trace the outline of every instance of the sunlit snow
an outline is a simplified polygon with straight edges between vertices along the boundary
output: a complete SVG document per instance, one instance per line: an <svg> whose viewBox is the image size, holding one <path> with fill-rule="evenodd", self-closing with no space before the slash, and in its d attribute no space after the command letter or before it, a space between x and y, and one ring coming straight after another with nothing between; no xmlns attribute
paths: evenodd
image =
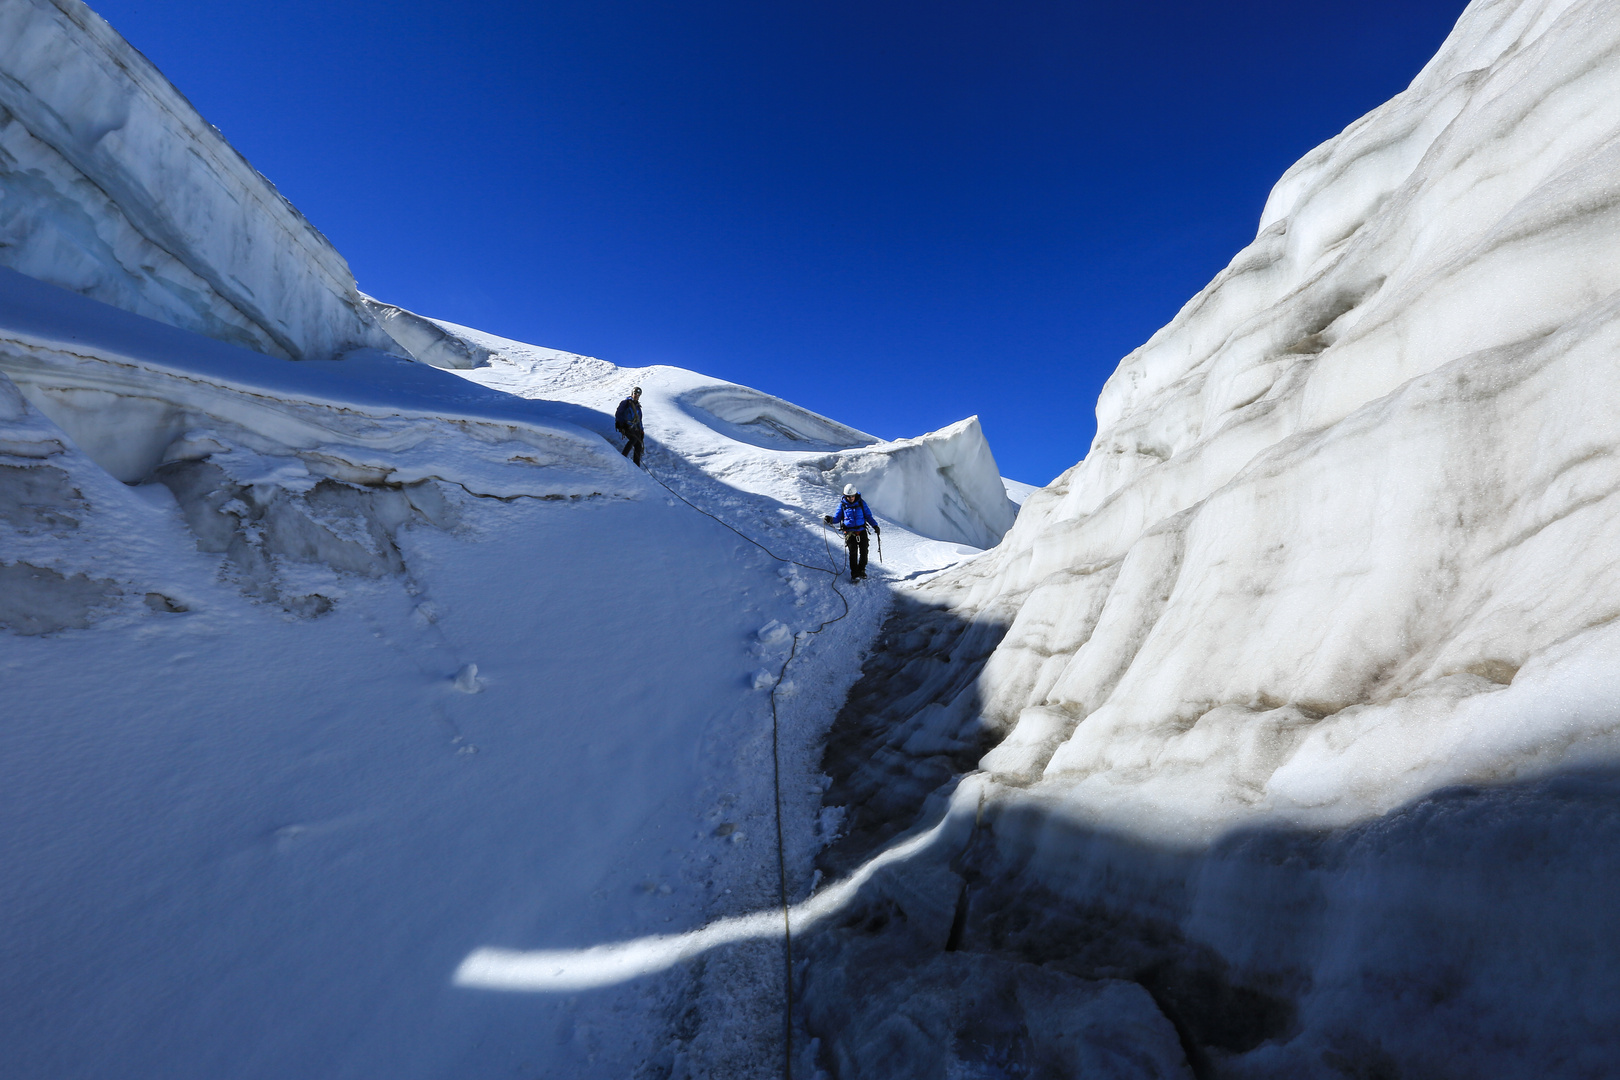
<svg viewBox="0 0 1620 1080"><path fill-rule="evenodd" d="M0 939L9 996L0 1041L17 1076L726 1076L775 1070L791 986L799 1067L892 1080L1047 1069L1090 1076L1599 1075L1613 1066L1620 729L1620 260L1620 14L1602 0L1477 0L1411 87L1299 161L1273 189L1255 241L1109 379L1087 459L1038 491L1002 478L977 420L887 441L757 390L669 366L630 369L437 321L358 294L341 257L141 57L77 0L16 0L0 17L0 672L3 681ZM870 581L850 583L839 538L821 524L847 482L862 488L883 526ZM612 411L638 385L647 414L646 469L621 456Z"/></svg>

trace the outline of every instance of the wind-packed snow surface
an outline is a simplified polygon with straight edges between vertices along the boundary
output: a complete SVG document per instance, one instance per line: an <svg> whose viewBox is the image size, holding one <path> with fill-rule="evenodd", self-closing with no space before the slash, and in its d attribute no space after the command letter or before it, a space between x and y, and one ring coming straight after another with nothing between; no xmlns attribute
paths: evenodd
<svg viewBox="0 0 1620 1080"><path fill-rule="evenodd" d="M1002 545L922 588L942 613L933 625L1006 625L979 678L947 695L913 695L894 718L943 743L989 727L980 774L949 801L952 838L867 901L878 932L854 927L822 935L806 967L812 1028L833 1041L839 1076L1088 1075L1044 1027L1055 994L1083 1007L1101 981L1124 979L1145 989L1175 1026L1191 1069L1203 1076L1607 1076L1620 1052L1620 869L1614 853L1620 810L1620 249L1620 8L1600 0L1476 0L1412 87L1305 157L1276 184L1253 244L1111 377L1098 404L1099 433L1086 459L1028 500ZM1171 1075L1145 1063L1109 1075ZM934 996L926 1019L905 1002Z"/></svg>
<svg viewBox="0 0 1620 1080"><path fill-rule="evenodd" d="M881 481L883 457L946 443L945 454L985 462L997 502L971 508L982 520L1009 505L987 449L960 451L976 425L890 445L756 391L671 368L635 370L476 334L495 350L470 379L381 353L297 364L207 339L0 269L0 665L7 693L0 740L6 828L0 842L8 1076L643 1076L751 1076L782 1055L780 922L671 964L639 964L637 982L566 994L508 996L454 977L478 950L595 947L773 909L777 893L771 709L778 714L787 882L798 899L813 880L812 855L839 827L823 807L819 744L889 603L885 582L935 571L979 550L912 531L884 513L883 560L860 588L848 583L841 543L821 526L854 460ZM633 383L646 386L650 471L636 470L610 441L612 408ZM930 494L909 473L905 497L940 505L960 491L944 473Z"/></svg>

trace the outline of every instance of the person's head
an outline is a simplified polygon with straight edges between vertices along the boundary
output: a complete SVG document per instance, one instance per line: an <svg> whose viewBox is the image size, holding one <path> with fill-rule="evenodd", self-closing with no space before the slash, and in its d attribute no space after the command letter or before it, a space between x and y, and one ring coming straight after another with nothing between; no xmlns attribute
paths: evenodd
<svg viewBox="0 0 1620 1080"><path fill-rule="evenodd" d="M632 388L631 394L632 398L639 400L643 390L638 386Z"/></svg>
<svg viewBox="0 0 1620 1080"><path fill-rule="evenodd" d="M844 499L848 501L853 501L859 498L859 492L853 484L846 484L843 490Z"/></svg>

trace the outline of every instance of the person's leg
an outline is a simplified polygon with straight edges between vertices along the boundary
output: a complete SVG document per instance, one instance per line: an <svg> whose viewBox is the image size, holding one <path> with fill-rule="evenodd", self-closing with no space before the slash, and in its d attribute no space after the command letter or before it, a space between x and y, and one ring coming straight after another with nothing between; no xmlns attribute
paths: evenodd
<svg viewBox="0 0 1620 1080"><path fill-rule="evenodd" d="M845 532L845 540L849 562L850 572L852 580L859 576L857 557L858 545L857 537L859 534L852 532Z"/></svg>
<svg viewBox="0 0 1620 1080"><path fill-rule="evenodd" d="M864 529L856 535L858 539L858 569L857 576L865 578L868 559L869 537Z"/></svg>
<svg viewBox="0 0 1620 1080"><path fill-rule="evenodd" d="M632 439L634 450L634 464L638 466L642 465L642 458L644 450L644 436L638 435Z"/></svg>

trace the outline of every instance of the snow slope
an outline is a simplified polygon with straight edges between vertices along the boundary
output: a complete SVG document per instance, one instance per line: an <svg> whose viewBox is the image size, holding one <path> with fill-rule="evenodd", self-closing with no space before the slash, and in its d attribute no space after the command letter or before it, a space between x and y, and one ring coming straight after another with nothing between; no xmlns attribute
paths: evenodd
<svg viewBox="0 0 1620 1080"><path fill-rule="evenodd" d="M0 264L177 327L281 357L329 359L356 348L397 349L361 301L348 266L329 242L260 176L151 64L80 0L8 0L0 5Z"/></svg>
<svg viewBox="0 0 1620 1080"><path fill-rule="evenodd" d="M760 392L669 368L636 371L477 334L361 296L343 259L148 62L78 0L0 1L0 669L4 669L0 923L8 1076L189 1076L752 1075L781 1052L779 945L743 939L647 981L579 996L513 999L452 981L477 949L588 946L770 909L778 901L775 766L781 764L785 882L801 893L839 816L821 809L818 745L889 603L882 581L931 574L999 540L1015 515L976 422L889 444ZM857 592L833 587L844 555L819 522L847 480L869 482L887 526L873 582ZM633 381L648 384L649 476L610 446L612 408Z"/></svg>
<svg viewBox="0 0 1620 1080"><path fill-rule="evenodd" d="M843 479L837 443L877 456L884 444L759 392L669 368L635 370L504 341L487 367L454 374L374 352L335 363L292 363L192 334L0 269L0 665L6 685L0 946L9 1011L0 1028L12 1076L222 1076L669 1075L751 1076L781 1053L781 945L757 934L641 981L573 994L512 997L453 980L477 950L595 946L772 909L777 889L771 711L779 712L788 884L801 896L838 817L822 812L819 744L890 602L883 581L936 571L975 551L888 523L873 582L833 587L844 553L820 523ZM649 475L610 445L611 409L632 382L648 386Z"/></svg>
<svg viewBox="0 0 1620 1080"><path fill-rule="evenodd" d="M1088 991L1051 985L1048 972L1145 987L1204 1076L1601 1076L1613 1071L1620 995L1606 960L1620 953L1613 842L1620 747L1620 368L1620 10L1600 0L1476 0L1412 87L1303 158L1276 184L1254 242L1113 374L1098 403L1099 433L1087 458L1028 500L1001 546L931 580L921 591L957 623L1006 626L1005 638L970 685L899 698L898 721L943 744L989 725L1000 740L954 797L940 847L867 898L870 919L891 905L911 920L875 940L846 929L822 935L807 969L812 1020L846 1076L927 1076L982 1067L992 1051L1030 1064L1065 1051L1038 1040L1036 1015ZM886 1024L884 1008L956 981L940 1012L994 997L1001 1026L968 1047L963 1027Z"/></svg>

